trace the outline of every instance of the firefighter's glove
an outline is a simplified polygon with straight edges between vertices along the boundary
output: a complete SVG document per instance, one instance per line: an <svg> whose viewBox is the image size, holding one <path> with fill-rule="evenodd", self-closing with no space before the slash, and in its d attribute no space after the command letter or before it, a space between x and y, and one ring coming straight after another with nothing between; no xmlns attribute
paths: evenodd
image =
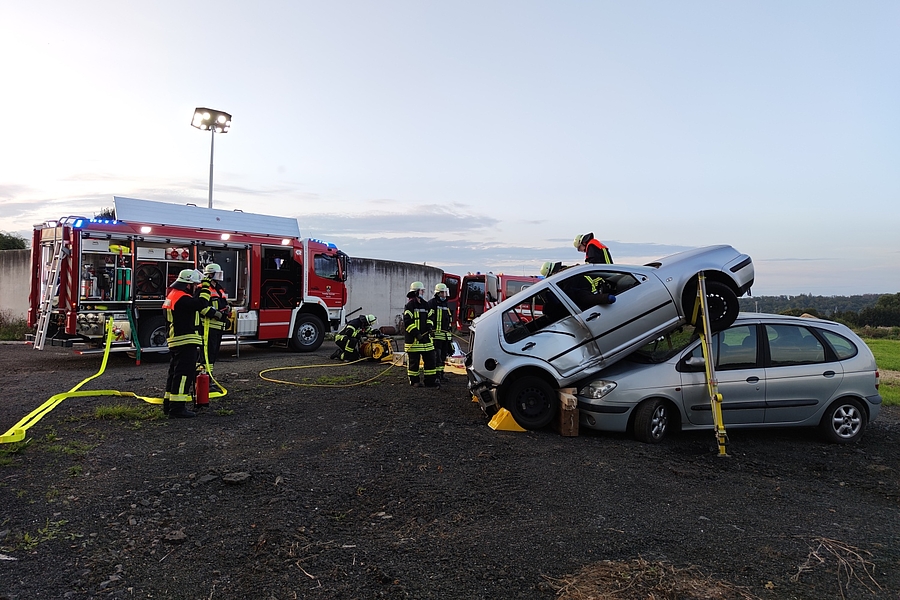
<svg viewBox="0 0 900 600"><path fill-rule="evenodd" d="M221 312L226 316L230 315L232 311L232 307L230 305L226 305L222 310Z"/></svg>

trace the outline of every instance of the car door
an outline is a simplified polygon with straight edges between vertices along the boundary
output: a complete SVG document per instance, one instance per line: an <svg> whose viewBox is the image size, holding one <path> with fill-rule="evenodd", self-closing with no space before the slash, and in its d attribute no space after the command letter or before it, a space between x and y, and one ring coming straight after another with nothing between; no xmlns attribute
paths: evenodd
<svg viewBox="0 0 900 600"><path fill-rule="evenodd" d="M767 381L760 360L761 355L757 325L752 323L737 325L712 336L712 347L718 391L722 396L722 417L725 425L763 423L765 416ZM702 364L691 366L686 363L688 359L703 359L702 347L697 343L683 358L678 367L682 372L682 395L685 414L690 422L697 425L713 425L712 412L705 371Z"/></svg>
<svg viewBox="0 0 900 600"><path fill-rule="evenodd" d="M657 277L613 265L597 265L596 269L582 270L560 281L558 285L575 306L579 306L581 320L587 325L591 337L605 361L615 360L654 336L664 332L677 324L679 318L676 307L669 292ZM612 304L590 305L583 300L585 283L598 291L607 290L615 295L616 301Z"/></svg>
<svg viewBox="0 0 900 600"><path fill-rule="evenodd" d="M552 367L564 378L599 362L600 356L587 328L560 298L552 288L546 287L529 295L518 304L504 311L501 318L501 347L510 354L525 356L542 360Z"/></svg>
<svg viewBox="0 0 900 600"><path fill-rule="evenodd" d="M765 423L798 423L814 416L823 405L829 402L843 379L843 370L839 361L828 361L824 345L809 328L786 324L766 324L765 328L768 351L766 370L767 389Z"/></svg>

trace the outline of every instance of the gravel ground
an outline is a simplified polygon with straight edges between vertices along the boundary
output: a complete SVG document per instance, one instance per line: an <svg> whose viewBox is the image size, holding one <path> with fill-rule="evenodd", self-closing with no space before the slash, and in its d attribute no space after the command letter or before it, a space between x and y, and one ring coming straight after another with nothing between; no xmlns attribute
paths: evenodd
<svg viewBox="0 0 900 600"><path fill-rule="evenodd" d="M680 434L654 447L617 435L561 436L551 430L522 433L493 431L458 375L441 390L409 388L402 369L369 362L333 368L328 343L313 354L243 347L239 358L226 355L216 369L229 393L194 420L162 420L159 409L135 399L92 397L66 399L28 430L29 445L0 444L0 600L50 598L318 599L323 598L798 598L900 598L899 410L887 407L856 446L823 444L812 430L729 431L728 457L718 457L713 433ZM20 344L0 345L0 434L50 398L97 372L101 359L55 348L39 352ZM161 396L166 367L114 355L104 374L84 386ZM94 409L119 403L143 409L143 419L101 419ZM312 366L264 373L267 378L340 387L301 386L264 380L261 370L288 366Z"/></svg>

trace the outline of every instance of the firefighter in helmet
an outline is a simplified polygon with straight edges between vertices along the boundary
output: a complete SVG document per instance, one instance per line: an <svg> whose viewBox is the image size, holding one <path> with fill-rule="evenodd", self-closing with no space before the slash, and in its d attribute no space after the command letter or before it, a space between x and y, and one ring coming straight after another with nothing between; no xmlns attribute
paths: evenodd
<svg viewBox="0 0 900 600"><path fill-rule="evenodd" d="M167 330L167 342L171 356L163 407L163 411L171 418L189 418L197 415L188 409L186 404L192 400L191 393L196 376L196 366L199 349L203 341L200 332L200 311L208 306L207 300L194 296L195 289L201 284L202 278L200 271L193 269L185 269L180 272L176 280L170 285L163 306L168 325Z"/></svg>
<svg viewBox="0 0 900 600"><path fill-rule="evenodd" d="M428 304L424 297L425 286L421 281L415 281L410 286L410 290L407 294L409 300L405 306L403 315L405 350L408 356L408 378L411 386L422 387L419 377L420 368L424 371L424 387L440 387L440 383L436 378L436 373L434 361L434 347L432 336L434 328L433 323L428 320Z"/></svg>
<svg viewBox="0 0 900 600"><path fill-rule="evenodd" d="M452 351L452 314L448 302L449 289L445 283L437 283L434 289L434 297L428 301L428 319L434 326L433 344L435 349L434 356L436 375L437 380L442 381L448 380L444 372L445 361Z"/></svg>
<svg viewBox="0 0 900 600"><path fill-rule="evenodd" d="M359 346L362 336L374 332L374 326L377 320L375 315L369 314L360 316L347 322L345 326L335 335L336 350L332 353L331 358L349 361L358 360L360 356Z"/></svg>
<svg viewBox="0 0 900 600"><path fill-rule="evenodd" d="M209 262L204 269L204 276L200 288L200 297L208 301L208 306L201 310L202 324L202 330L205 352L200 352L199 363L207 367L209 375L213 375L213 367L219 353L223 334L228 325L229 316L231 309L227 297L227 293L220 283L224 278L224 273L219 264Z"/></svg>
<svg viewBox="0 0 900 600"><path fill-rule="evenodd" d="M585 252L585 262L593 264L614 264L608 247L595 238L593 232L585 234L577 235L573 243L575 248L580 252Z"/></svg>

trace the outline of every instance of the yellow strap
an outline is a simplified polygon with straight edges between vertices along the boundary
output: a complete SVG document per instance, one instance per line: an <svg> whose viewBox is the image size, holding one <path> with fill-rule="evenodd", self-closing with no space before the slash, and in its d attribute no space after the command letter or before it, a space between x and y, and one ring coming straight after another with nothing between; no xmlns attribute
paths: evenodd
<svg viewBox="0 0 900 600"><path fill-rule="evenodd" d="M0 437L0 443L9 443L21 441L25 438L25 432L65 399L75 397L110 396L133 397L152 404L162 404L164 399L140 396L131 392L123 392L115 390L93 390L77 391L86 383L100 376L105 370L107 363L112 340L114 336L113 327L113 321L110 317L106 325L107 334L105 350L100 368L97 373L83 380L67 392L54 395L37 408L27 415Z"/></svg>

